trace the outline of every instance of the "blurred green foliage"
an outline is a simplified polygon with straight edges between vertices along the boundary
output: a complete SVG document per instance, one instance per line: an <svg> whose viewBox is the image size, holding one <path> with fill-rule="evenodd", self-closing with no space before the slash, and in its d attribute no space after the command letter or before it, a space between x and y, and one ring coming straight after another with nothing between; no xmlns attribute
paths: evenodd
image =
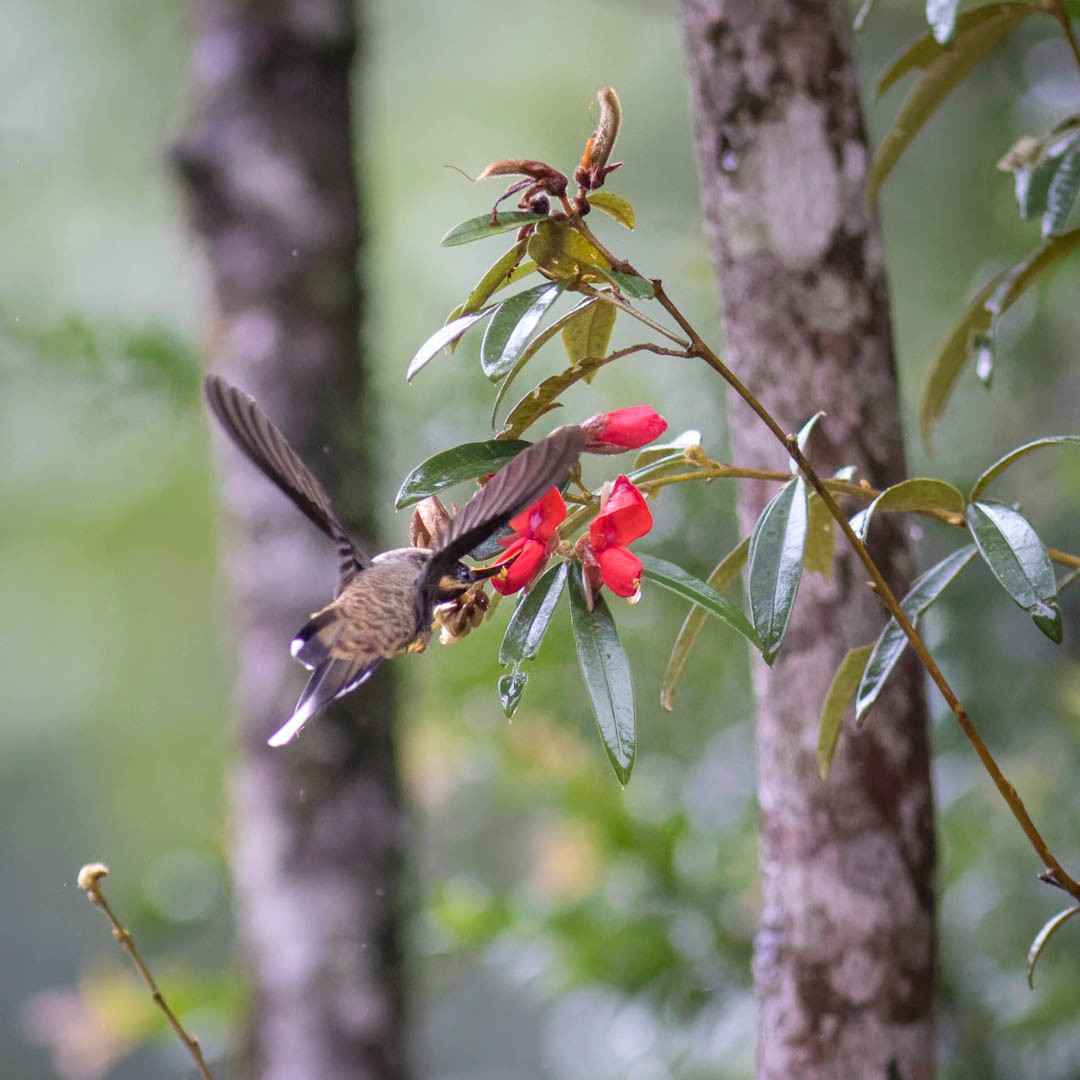
<svg viewBox="0 0 1080 1080"><path fill-rule="evenodd" d="M5 10L0 214L8 251L0 272L0 594L8 624L0 635L0 676L4 690L0 1043L6 1070L23 1078L55 1076L34 1018L55 988L107 986L122 963L108 934L72 884L79 865L95 857L111 863L110 891L166 986L204 1007L189 1018L212 1047L231 1016L230 910L224 876L230 639L215 568L214 482L195 388L207 329L201 261L184 225L163 152L186 111L184 8L117 0L64 8L12 0ZM668 715L657 703L664 662L686 605L655 587L636 608L613 608L633 665L639 715L638 767L627 790L614 783L583 700L564 608L546 638L515 722L508 726L496 695L498 642L509 605L462 645L397 662L410 690L401 726L405 780L415 808L417 1063L423 1077L749 1077L753 1066L749 958L757 911L753 744L746 650L722 625L707 626ZM407 359L488 267L493 248L437 248L445 229L484 210L496 196L442 166L476 172L495 158L527 155L571 167L592 124L586 110L598 85L617 87L626 116L612 188L636 206L639 230L613 240L647 273L661 277L700 327L716 327L712 278L700 226L675 5L551 2L543 11L464 0L453 5L380 4L370 10L356 130L369 238L363 269L385 468L377 483L385 536L403 542L407 520L391 511L397 485L419 461L451 445L485 437L491 395L469 341L406 387ZM1029 939L1060 902L1036 881L1033 856L944 709L933 700L942 871L942 1076L1066 1080L1080 1059L1078 925L1066 926L1041 964L1034 994L1023 981ZM1077 91L1067 54L1041 27L1025 26L931 121L890 176L882 200L907 416L933 353L972 290L1034 246L1039 224L1019 220L1009 179L992 166L1019 134L1044 132ZM1074 591L1063 599L1066 646L1056 650L980 571L971 570L925 619L932 646L1063 862L1078 865L1076 769L1080 766L1080 608ZM1004 319L992 392L963 376L938 433L933 462L912 441L910 471L968 485L991 460L1028 438L1076 429L1080 393L1074 360L1080 331L1075 260ZM693 372L670 373L657 357L638 357L572 392L566 415L651 400L678 431L699 428L713 456L727 455L724 405ZM716 485L657 499L651 549L704 575L737 541L729 492ZM997 498L1018 500L1052 546L1080 551L1080 496L1075 459L1066 452L1033 457L1003 479ZM890 52L922 30L913 5L880 4L858 44L868 86ZM109 1070L114 1078L179 1074L181 1051L167 1041ZM53 1046L86 1033L77 1010L59 1011L44 1028ZM952 543L928 529L921 564L929 567ZM888 101L870 114L880 131L895 107Z"/></svg>

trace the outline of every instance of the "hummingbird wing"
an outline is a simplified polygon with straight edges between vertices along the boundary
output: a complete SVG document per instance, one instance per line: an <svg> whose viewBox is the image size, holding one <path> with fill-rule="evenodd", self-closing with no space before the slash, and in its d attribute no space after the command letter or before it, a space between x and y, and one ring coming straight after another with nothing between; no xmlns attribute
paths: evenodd
<svg viewBox="0 0 1080 1080"><path fill-rule="evenodd" d="M269 738L268 745L276 747L290 742L318 712L332 701L347 694L367 680L381 661L381 657L369 658L340 659L336 658L325 660L315 668L299 700L291 718Z"/></svg>
<svg viewBox="0 0 1080 1080"><path fill-rule="evenodd" d="M209 374L204 381L205 394L211 410L235 443L260 470L323 532L336 543L339 559L339 593L357 573L368 565L368 559L359 550L335 514L328 496L319 482L288 443L281 431L269 420L250 395L232 385L219 375Z"/></svg>
<svg viewBox="0 0 1080 1080"><path fill-rule="evenodd" d="M536 502L552 487L562 483L584 449L586 435L578 425L568 425L557 429L545 438L528 447L492 476L451 520L443 533L420 582L422 591L428 595L440 579L457 561L507 523L510 519Z"/></svg>

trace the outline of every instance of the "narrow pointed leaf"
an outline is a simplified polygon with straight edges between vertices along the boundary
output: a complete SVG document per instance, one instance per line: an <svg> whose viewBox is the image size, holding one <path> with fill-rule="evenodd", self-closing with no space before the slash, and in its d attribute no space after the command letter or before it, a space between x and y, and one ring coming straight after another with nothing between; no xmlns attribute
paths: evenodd
<svg viewBox="0 0 1080 1080"><path fill-rule="evenodd" d="M519 356L500 384L492 407L491 420L494 425L498 410L510 387L518 375L539 350L557 335L588 306L602 303L594 298L586 298L570 311L558 318L533 338Z"/></svg>
<svg viewBox="0 0 1080 1080"><path fill-rule="evenodd" d="M1026 455L1041 448L1060 445L1080 445L1080 435L1062 435L1041 438L1023 445L1009 452L988 468L978 479L971 490L969 498L971 502L977 501L990 483L1006 469Z"/></svg>
<svg viewBox="0 0 1080 1080"><path fill-rule="evenodd" d="M801 577L808 519L807 491L803 480L799 477L785 485L764 509L751 536L748 555L749 571L749 594L754 626L762 643L763 658L769 663L773 661L785 636Z"/></svg>
<svg viewBox="0 0 1080 1080"><path fill-rule="evenodd" d="M946 482L932 478L911 478L894 485L880 493L870 504L851 519L852 528L860 539L865 539L871 518L875 512L911 512L940 510L963 516L966 504L963 494L954 486Z"/></svg>
<svg viewBox="0 0 1080 1080"><path fill-rule="evenodd" d="M460 245L517 228L525 224L546 220L546 216L529 211L499 211L494 224L490 213L461 222L446 233L440 242L441 246L447 247Z"/></svg>
<svg viewBox="0 0 1080 1080"><path fill-rule="evenodd" d="M567 563L560 562L545 573L519 603L507 627L499 652L499 664L512 666L512 670L499 676L498 689L501 703L508 718L512 718L519 704L528 680L528 674L521 668L524 662L535 658L563 592L567 576Z"/></svg>
<svg viewBox="0 0 1080 1080"><path fill-rule="evenodd" d="M565 324L561 335L570 363L578 363L588 358L601 358L606 355L617 315L617 309L614 304L599 299L577 309L576 316Z"/></svg>
<svg viewBox="0 0 1080 1080"><path fill-rule="evenodd" d="M701 434L698 430L689 429L666 443L655 443L643 448L637 452L634 461L634 470L640 470L662 460L685 460L687 450L691 447L701 447Z"/></svg>
<svg viewBox="0 0 1080 1080"><path fill-rule="evenodd" d="M809 503L809 513L806 545L804 557L804 567L809 572L816 572L826 580L830 580L835 556L835 522L832 515L821 498L815 493L811 493Z"/></svg>
<svg viewBox="0 0 1080 1080"><path fill-rule="evenodd" d="M518 664L523 661L535 659L544 636L563 593L567 578L567 563L561 561L546 571L518 604L509 622L501 644L498 658L501 665Z"/></svg>
<svg viewBox="0 0 1080 1080"><path fill-rule="evenodd" d="M977 338L990 333L993 322L1045 273L1080 247L1080 228L1046 240L1028 257L992 278L972 299L950 331L934 360L925 382L919 406L920 422L924 443L930 448L933 429L944 407L968 356L970 344Z"/></svg>
<svg viewBox="0 0 1080 1080"><path fill-rule="evenodd" d="M674 692L676 684L690 652L706 620L707 615L703 608L695 606L688 614L675 640L665 673L661 693L661 706L669 712L674 708ZM733 582L746 562L750 538L746 538L723 559L711 573L707 582L715 591L721 592Z"/></svg>
<svg viewBox="0 0 1080 1080"><path fill-rule="evenodd" d="M911 141L952 90L1035 9L1026 3L997 3L978 8L957 20L954 36L949 46L944 48L931 33L915 42L887 67L879 82L878 93L882 93L907 71L923 67L923 73L909 93L873 158L867 182L867 202L873 202L880 187Z"/></svg>
<svg viewBox="0 0 1080 1080"><path fill-rule="evenodd" d="M861 680L856 699L856 723L860 725L877 698L908 644L907 638L895 619L891 618L875 643ZM901 602L901 607L915 627L923 613L939 598L946 588L973 559L977 551L975 545L967 545L951 554L917 578L908 594Z"/></svg>
<svg viewBox="0 0 1080 1080"><path fill-rule="evenodd" d="M447 487L497 471L530 444L521 440L491 440L463 444L430 457L412 470L400 487L395 500L395 507L399 510L419 502Z"/></svg>
<svg viewBox="0 0 1080 1080"><path fill-rule="evenodd" d="M545 282L540 285L511 297L498 305L485 332L481 347L481 365L485 375L492 380L500 378L510 370L526 347L543 316L562 292L562 287L559 283Z"/></svg>
<svg viewBox="0 0 1080 1080"><path fill-rule="evenodd" d="M597 248L588 241L578 232L562 222L549 220L537 228L529 240L527 250L529 255L539 267L554 277L561 279L569 279L592 275L594 279L608 266L607 261Z"/></svg>
<svg viewBox="0 0 1080 1080"><path fill-rule="evenodd" d="M1057 603L1057 586L1052 564L1042 542L1028 520L1017 510L1002 503L984 501L972 503L968 508L967 515L968 526L983 558L1000 584L1012 599L1030 615L1038 628L1055 643L1062 643L1063 633L1060 610Z"/></svg>
<svg viewBox="0 0 1080 1080"><path fill-rule="evenodd" d="M1029 986L1033 990L1034 969L1037 963L1051 937L1070 919L1080 912L1080 904L1060 912L1050 919L1040 930L1030 947L1027 959L1027 978Z"/></svg>
<svg viewBox="0 0 1080 1080"><path fill-rule="evenodd" d="M749 620L739 607L721 595L712 586L675 564L650 555L639 554L644 577L691 601L732 628L760 651L762 647L758 636Z"/></svg>
<svg viewBox="0 0 1080 1080"><path fill-rule="evenodd" d="M632 230L635 226L635 214L632 206L628 201L621 197L606 191L600 191L588 195L588 201L591 206L604 212L628 229Z"/></svg>
<svg viewBox="0 0 1080 1080"><path fill-rule="evenodd" d="M587 606L580 563L570 563L569 576L572 623L582 675L605 750L620 782L625 785L629 780L635 758L636 738L633 692L629 664L619 641L614 621L603 597L598 595L592 612Z"/></svg>
<svg viewBox="0 0 1080 1080"><path fill-rule="evenodd" d="M595 360L588 360L572 365L561 372L544 380L516 403L505 420L501 435L514 438L519 437L536 419L558 406L558 398L566 389L589 376L608 362L607 358Z"/></svg>
<svg viewBox="0 0 1080 1080"><path fill-rule="evenodd" d="M491 314L496 309L492 307L481 311L459 316L446 324L430 336L420 347L410 362L406 375L407 381L411 381L419 371L429 363L442 349L458 340L475 323Z"/></svg>
<svg viewBox="0 0 1080 1080"><path fill-rule="evenodd" d="M1048 184L1042 226L1042 233L1044 237L1060 234L1070 213L1080 187L1080 139L1073 141L1059 160L1058 166Z"/></svg>
<svg viewBox="0 0 1080 1080"><path fill-rule="evenodd" d="M651 282L637 274L600 267L600 271L625 295L633 299L655 299L655 290Z"/></svg>
<svg viewBox="0 0 1080 1080"><path fill-rule="evenodd" d="M826 415L824 411L817 411L801 428L796 437L797 444L801 452L805 455L811 434L818 421ZM798 468L793 459L789 459L789 467L792 475L798 475Z"/></svg>
<svg viewBox="0 0 1080 1080"><path fill-rule="evenodd" d="M458 313L467 314L480 310L495 292L523 276L525 269L521 264L525 252L526 240L520 240L510 247L488 270L473 289Z"/></svg>
<svg viewBox="0 0 1080 1080"><path fill-rule="evenodd" d="M820 777L823 781L827 779L838 741L847 707L860 681L872 651L872 646L867 645L848 651L832 680L823 705L817 748L817 759Z"/></svg>

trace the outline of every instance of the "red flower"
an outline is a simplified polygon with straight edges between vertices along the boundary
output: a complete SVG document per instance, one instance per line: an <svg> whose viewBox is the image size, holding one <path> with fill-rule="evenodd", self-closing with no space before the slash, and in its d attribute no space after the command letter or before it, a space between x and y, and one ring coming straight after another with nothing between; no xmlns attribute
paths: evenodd
<svg viewBox="0 0 1080 1080"><path fill-rule="evenodd" d="M512 519L508 526L518 535L499 542L508 549L501 559L504 569L491 579L493 588L502 595L509 595L524 588L543 567L556 541L556 529L567 517L566 505L558 488L552 487L538 502Z"/></svg>
<svg viewBox="0 0 1080 1080"><path fill-rule="evenodd" d="M620 409L591 417L581 425L587 437L585 450L593 453L610 454L638 448L656 439L667 429L667 422L649 406L643 405Z"/></svg>
<svg viewBox="0 0 1080 1080"><path fill-rule="evenodd" d="M643 566L640 561L628 549L628 545L646 534L652 527L652 516L640 491L626 476L619 476L601 510L590 526L585 557L585 571L591 592L595 594L603 584L618 596L634 599L639 594Z"/></svg>

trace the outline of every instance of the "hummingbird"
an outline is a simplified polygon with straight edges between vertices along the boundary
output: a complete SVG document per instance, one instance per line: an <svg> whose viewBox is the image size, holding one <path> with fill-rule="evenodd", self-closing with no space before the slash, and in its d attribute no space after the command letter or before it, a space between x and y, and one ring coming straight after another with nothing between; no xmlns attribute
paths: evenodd
<svg viewBox="0 0 1080 1080"><path fill-rule="evenodd" d="M291 654L312 673L291 717L267 740L272 747L289 743L322 708L363 684L382 661L403 652L422 650L431 634L436 608L460 597L475 584L497 572L497 567L472 568L461 560L554 486L562 485L587 443L582 427L568 424L525 449L489 479L434 537L431 548L400 547L369 558L360 549L339 520L323 487L251 396L214 373L204 380L206 400L217 420L250 461L282 491L309 520L335 543L338 557L338 582L332 602L312 615L291 642Z"/></svg>

